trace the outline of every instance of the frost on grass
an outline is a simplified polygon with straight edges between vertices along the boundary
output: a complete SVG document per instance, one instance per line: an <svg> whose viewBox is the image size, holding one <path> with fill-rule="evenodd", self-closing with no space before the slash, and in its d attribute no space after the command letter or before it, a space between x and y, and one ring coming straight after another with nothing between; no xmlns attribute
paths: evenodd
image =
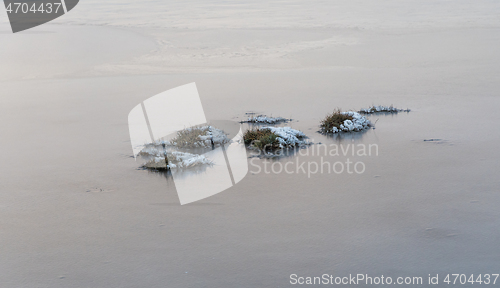
<svg viewBox="0 0 500 288"><path fill-rule="evenodd" d="M353 111L349 111L343 112L339 110L335 110L335 111L328 115L321 121L320 126L320 132L322 133L329 134L343 132L358 132L367 129L372 126L372 123L365 117L358 113Z"/></svg>
<svg viewBox="0 0 500 288"><path fill-rule="evenodd" d="M402 109L396 108L391 105L392 106L375 106L375 105L368 108L364 108L359 111L359 113L365 114L384 113L392 113L405 112L409 112L412 110L408 109Z"/></svg>
<svg viewBox="0 0 500 288"><path fill-rule="evenodd" d="M144 157L147 161L143 165L144 168L155 169L163 169L184 168L188 168L201 165L211 165L214 163L203 155L193 154L191 153L174 151L174 152L167 151L166 155L162 145L154 144L149 144L138 154ZM166 160L168 160L168 166L166 166Z"/></svg>
<svg viewBox="0 0 500 288"><path fill-rule="evenodd" d="M242 123L247 123L266 124L273 124L286 123L292 120L281 117L268 117L263 115L259 115L259 116L247 118L249 119L245 121L242 121Z"/></svg>
<svg viewBox="0 0 500 288"><path fill-rule="evenodd" d="M246 131L243 137L245 144L251 147L265 150L270 149L278 149L294 147L298 147L304 145L310 145L311 143L306 140L306 135L302 132L298 130L293 129L289 127L261 127L252 129Z"/></svg>
<svg viewBox="0 0 500 288"><path fill-rule="evenodd" d="M213 165L212 161L202 155L190 153L188 152L198 151L205 148L214 148L225 144L231 141L226 135L224 131L211 126L203 126L197 127L187 128L177 132L176 137L168 141L164 140L151 143L145 145L138 155L144 158L146 161L143 165L144 168L155 169L164 169L187 168L204 165ZM168 151L172 149L181 149L184 151Z"/></svg>
<svg viewBox="0 0 500 288"><path fill-rule="evenodd" d="M180 148L212 148L212 142L215 147L223 145L230 142L230 140L226 135L224 131L216 128L212 126L204 126L198 127L187 128L177 132L177 136L169 142L165 141L166 145L173 146Z"/></svg>

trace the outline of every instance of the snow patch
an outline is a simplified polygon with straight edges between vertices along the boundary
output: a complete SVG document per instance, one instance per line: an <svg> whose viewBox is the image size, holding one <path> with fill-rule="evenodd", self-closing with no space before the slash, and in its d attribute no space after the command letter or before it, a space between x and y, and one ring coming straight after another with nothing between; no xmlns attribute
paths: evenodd
<svg viewBox="0 0 500 288"><path fill-rule="evenodd" d="M291 121L291 119L287 119L282 117L268 117L263 115L259 115L259 116L247 118L249 119L246 121L242 121L245 123L253 123L272 124L285 123Z"/></svg>
<svg viewBox="0 0 500 288"><path fill-rule="evenodd" d="M391 105L392 106L372 106L368 108L364 108L359 111L359 113L365 114L382 113L392 113L405 112L409 112L412 110L408 109L400 109L396 108Z"/></svg>
<svg viewBox="0 0 500 288"><path fill-rule="evenodd" d="M279 148L290 147L294 147L304 145L308 145L313 144L303 139L307 136L302 132L298 130L288 127L271 127L262 127L258 130L263 130L268 129L277 136L277 141L279 141Z"/></svg>

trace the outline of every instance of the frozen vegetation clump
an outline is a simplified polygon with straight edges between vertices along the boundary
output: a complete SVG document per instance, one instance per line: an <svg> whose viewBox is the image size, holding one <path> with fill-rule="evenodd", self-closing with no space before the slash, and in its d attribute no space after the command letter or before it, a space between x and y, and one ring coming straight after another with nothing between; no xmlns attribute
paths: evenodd
<svg viewBox="0 0 500 288"><path fill-rule="evenodd" d="M256 148L264 150L271 149L278 149L294 147L298 147L303 145L307 145L312 144L304 139L307 138L305 134L298 130L293 129L289 127L261 127L248 130L244 133L243 139L246 145L250 145L251 148Z"/></svg>
<svg viewBox="0 0 500 288"><path fill-rule="evenodd" d="M394 105L388 106L375 106L375 105L368 108L364 108L359 111L359 113L365 114L384 113L392 113L405 112L409 112L412 110L408 109L399 109L392 106Z"/></svg>
<svg viewBox="0 0 500 288"><path fill-rule="evenodd" d="M252 117L248 118L248 120L242 122L244 123L248 123L267 124L274 124L285 123L291 121L291 119L287 119L282 117L269 117L262 115L258 115L260 116Z"/></svg>
<svg viewBox="0 0 500 288"><path fill-rule="evenodd" d="M188 168L201 165L212 165L213 163L203 155L193 154L191 153L174 151L172 152L164 150L162 144L149 144L138 154L148 160L143 164L143 168L158 169ZM166 163L168 159L168 167Z"/></svg>
<svg viewBox="0 0 500 288"><path fill-rule="evenodd" d="M137 154L146 160L142 167L152 169L164 169L187 168L204 165L211 165L214 163L204 156L196 153L200 152L200 149L213 148L223 145L232 141L226 135L224 131L211 126L201 126L188 128L178 131L175 137L169 141L165 140L157 141L153 143L146 144L142 150ZM171 150L181 149L183 151L168 151Z"/></svg>
<svg viewBox="0 0 500 288"><path fill-rule="evenodd" d="M365 117L358 113L353 111L349 111L343 112L338 109L333 112L329 114L321 121L320 126L320 132L326 134L332 134L342 132L358 132L368 128L372 126L372 123Z"/></svg>
<svg viewBox="0 0 500 288"><path fill-rule="evenodd" d="M183 152L167 152L166 155L163 153L157 155L143 165L144 168L157 169L173 169L177 168L180 169L184 168L188 168L200 165L211 165L214 163L202 155L194 154ZM168 166L165 165L167 158L168 160Z"/></svg>
<svg viewBox="0 0 500 288"><path fill-rule="evenodd" d="M224 131L216 128L212 126L204 126L198 127L187 128L177 132L177 136L170 141L165 141L166 145L173 146L180 148L211 148L213 144L213 146L217 147L225 144L230 142L230 140L226 135Z"/></svg>

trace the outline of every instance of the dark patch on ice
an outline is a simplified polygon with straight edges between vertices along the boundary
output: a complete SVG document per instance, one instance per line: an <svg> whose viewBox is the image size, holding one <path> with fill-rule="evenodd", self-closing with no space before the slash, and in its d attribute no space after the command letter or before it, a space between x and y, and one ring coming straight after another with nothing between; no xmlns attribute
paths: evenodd
<svg viewBox="0 0 500 288"><path fill-rule="evenodd" d="M84 192L100 193L111 192L114 190L111 189L95 187L92 187L88 189Z"/></svg>

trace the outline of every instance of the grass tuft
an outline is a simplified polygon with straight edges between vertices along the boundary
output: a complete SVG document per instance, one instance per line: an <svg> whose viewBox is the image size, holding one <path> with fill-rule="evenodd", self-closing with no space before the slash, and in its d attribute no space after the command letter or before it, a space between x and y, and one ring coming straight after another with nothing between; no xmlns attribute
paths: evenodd
<svg viewBox="0 0 500 288"><path fill-rule="evenodd" d="M255 128L246 131L243 136L244 142L247 145L253 144L257 148L261 149L268 148L279 148L279 141L277 140L278 136L269 129L261 129Z"/></svg>
<svg viewBox="0 0 500 288"><path fill-rule="evenodd" d="M245 144L251 147L257 148L261 150L274 150L286 148L297 147L304 145L310 145L311 143L305 140L307 137L303 132L294 129L290 127L262 127L258 128L255 128L248 130L244 133L243 137Z"/></svg>
<svg viewBox="0 0 500 288"><path fill-rule="evenodd" d="M223 145L230 142L230 141L224 131L216 128L212 126L194 126L196 127L187 128L177 132L176 138L169 141L170 145L174 146L178 148L209 148L213 146L218 146Z"/></svg>
<svg viewBox="0 0 500 288"><path fill-rule="evenodd" d="M194 143L200 141L200 136L205 136L208 131L208 127L191 127L193 128L181 130L177 132L177 136L170 142L175 142L177 147L182 148L195 148Z"/></svg>
<svg viewBox="0 0 500 288"><path fill-rule="evenodd" d="M353 120L353 117L349 115L343 114L340 109L335 109L332 113L327 115L320 123L320 127L322 132L328 132L333 130L333 127L335 127L339 130L341 130L340 125L344 123L345 120Z"/></svg>

